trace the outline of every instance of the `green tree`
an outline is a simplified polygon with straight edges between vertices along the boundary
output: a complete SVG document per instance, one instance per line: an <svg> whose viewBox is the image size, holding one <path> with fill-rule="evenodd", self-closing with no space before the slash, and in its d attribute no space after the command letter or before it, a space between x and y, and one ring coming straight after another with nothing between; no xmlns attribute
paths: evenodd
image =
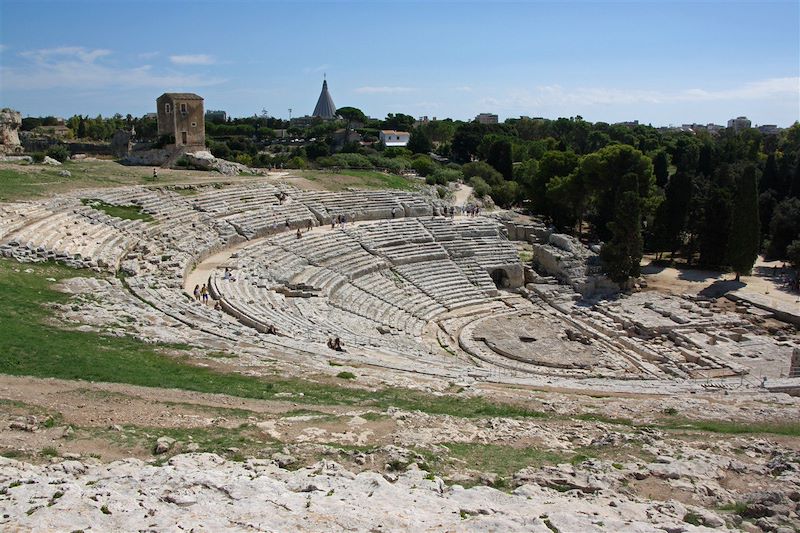
<svg viewBox="0 0 800 533"><path fill-rule="evenodd" d="M653 158L654 172L656 183L659 187L664 188L666 187L669 179L669 160L667 152L662 149L657 152Z"/></svg>
<svg viewBox="0 0 800 533"><path fill-rule="evenodd" d="M786 258L786 251L789 244L800 237L800 199L796 198L787 198L779 203L775 208L770 224L770 239L766 253L769 260Z"/></svg>
<svg viewBox="0 0 800 533"><path fill-rule="evenodd" d="M588 197L584 176L578 168L566 176L555 176L546 183L546 194L550 216L554 224L558 227L573 227L577 224L579 235L581 234L582 219Z"/></svg>
<svg viewBox="0 0 800 533"><path fill-rule="evenodd" d="M411 166L417 173L419 175L424 177L435 172L438 166L431 158L425 155L420 154L413 159Z"/></svg>
<svg viewBox="0 0 800 533"><path fill-rule="evenodd" d="M787 258L794 267L795 269L800 270L800 238L792 242L787 248Z"/></svg>
<svg viewBox="0 0 800 533"><path fill-rule="evenodd" d="M432 144L430 138L423 128L416 128L411 133L407 147L412 153L419 154L427 154L432 151Z"/></svg>
<svg viewBox="0 0 800 533"><path fill-rule="evenodd" d="M739 281L741 274L749 275L758 255L760 236L758 208L758 198L757 177L755 165L749 164L738 175L733 205L733 217L729 241L727 261L736 274L736 281Z"/></svg>
<svg viewBox="0 0 800 533"><path fill-rule="evenodd" d="M555 150L549 150L543 154L538 164L538 168L527 191L532 209L535 213L556 218L556 209L561 209L573 205L570 201L576 197L564 189L565 183L560 183L550 192L549 183L556 177L567 177L578 167L579 157L572 151L563 152ZM566 225L574 224L577 217L567 216L570 221ZM557 208L553 207L552 202L558 204ZM570 212L574 211L573 207L568 207ZM562 216L561 223L565 222Z"/></svg>
<svg viewBox="0 0 800 533"><path fill-rule="evenodd" d="M513 179L513 164L511 143L507 139L502 139L494 142L491 146L488 153L487 162L494 168L507 180Z"/></svg>
<svg viewBox="0 0 800 533"><path fill-rule="evenodd" d="M696 220L700 226L697 232L699 242L700 262L709 267L720 267L725 264L732 220L732 213L733 205L731 191L727 189L712 187L709 191L703 207L702 218Z"/></svg>
<svg viewBox="0 0 800 533"><path fill-rule="evenodd" d="M367 121L366 116L360 109L353 107L344 107L337 109L336 114L341 117L346 121L345 134L345 140L349 138L349 134L352 128L353 123L363 123Z"/></svg>
<svg viewBox="0 0 800 533"><path fill-rule="evenodd" d="M612 281L623 284L633 277L637 277L640 273L640 264L643 253L643 247L641 229L641 208L642 202L638 189L638 176L632 173L627 173L620 181L620 185L617 189L617 197L613 220L608 224L613 237L602 246L600 255L604 270Z"/></svg>
<svg viewBox="0 0 800 533"><path fill-rule="evenodd" d="M680 171L671 177L666 187L664 200L659 206L656 212L653 231L654 239L653 247L658 251L669 251L673 257L682 242L691 203L692 183L692 177L688 172Z"/></svg>
<svg viewBox="0 0 800 533"><path fill-rule="evenodd" d="M617 144L608 146L595 153L585 156L580 162L580 171L593 208L591 220L595 231L601 239L606 241L614 235L609 223L614 216L620 196L620 188L624 186L628 190L635 190L642 201L638 212L644 213L644 208L649 205L643 201L654 193L653 166L651 160L640 151L628 145ZM621 178L635 176L635 184L629 184Z"/></svg>

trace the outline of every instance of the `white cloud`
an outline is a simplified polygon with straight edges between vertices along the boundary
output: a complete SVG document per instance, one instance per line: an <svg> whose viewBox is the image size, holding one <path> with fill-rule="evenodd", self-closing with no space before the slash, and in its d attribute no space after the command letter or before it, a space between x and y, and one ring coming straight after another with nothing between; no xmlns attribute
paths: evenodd
<svg viewBox="0 0 800 533"><path fill-rule="evenodd" d="M355 92L361 94L390 94L412 92L418 89L408 87L396 86L364 86L355 89Z"/></svg>
<svg viewBox="0 0 800 533"><path fill-rule="evenodd" d="M24 51L18 55L32 60L38 63L45 63L62 58L71 58L86 64L93 63L99 58L110 55L112 51L105 49L87 49L83 47L76 47L62 47Z"/></svg>
<svg viewBox="0 0 800 533"><path fill-rule="evenodd" d="M174 64L179 65L210 65L216 62L212 56L204 54L191 54L189 55L173 55L169 57L170 61Z"/></svg>
<svg viewBox="0 0 800 533"><path fill-rule="evenodd" d="M161 53L157 51L152 51L154 52L149 52L139 53L136 58L143 59L151 59L158 56Z"/></svg>
<svg viewBox="0 0 800 533"><path fill-rule="evenodd" d="M669 91L638 89L627 89L600 87L588 87L566 88L559 85L540 86L532 90L524 89L513 89L507 92L505 97L486 97L479 100L479 104L505 108L529 107L554 105L571 106L588 105L665 104L746 100L765 100L787 96L796 96L800 91L800 77L788 77L754 81L738 86L720 90L710 90L694 88Z"/></svg>
<svg viewBox="0 0 800 533"><path fill-rule="evenodd" d="M88 90L115 87L150 87L166 90L187 87L207 86L219 83L224 80L195 75L186 75L175 71L155 72L150 64L128 67L121 67L115 64L106 64L101 59L111 55L111 51L103 49L88 49L81 47L60 47L21 52L19 56L29 61L25 64L11 67L0 64L0 76L3 80L4 89L31 90L62 88L77 90Z"/></svg>

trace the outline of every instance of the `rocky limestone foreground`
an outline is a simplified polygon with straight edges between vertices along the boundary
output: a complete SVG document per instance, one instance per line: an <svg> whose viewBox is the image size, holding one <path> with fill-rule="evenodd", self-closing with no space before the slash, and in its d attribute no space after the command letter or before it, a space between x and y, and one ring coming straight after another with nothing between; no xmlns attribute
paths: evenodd
<svg viewBox="0 0 800 533"><path fill-rule="evenodd" d="M185 454L172 457L167 464L158 467L133 458L108 464L70 460L48 465L36 466L0 457L0 528L4 531L164 531L168 530L225 531L522 531L534 532L607 531L655 532L706 531L712 528L685 523L688 508L677 502L656 502L601 492L587 493L577 490L561 492L532 483L523 484L510 493L483 486L466 489L458 485L446 486L442 480L412 466L402 474L365 472L355 475L334 462L322 461L298 471L284 470L268 460L228 461L215 454ZM710 512L694 520L725 531L724 522Z"/></svg>

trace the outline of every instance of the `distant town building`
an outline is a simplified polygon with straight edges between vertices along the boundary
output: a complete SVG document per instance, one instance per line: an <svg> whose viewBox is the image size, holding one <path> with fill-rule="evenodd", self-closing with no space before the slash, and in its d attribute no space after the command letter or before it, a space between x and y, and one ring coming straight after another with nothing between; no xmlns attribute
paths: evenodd
<svg viewBox="0 0 800 533"><path fill-rule="evenodd" d="M751 121L744 116L741 116L734 119L730 119L727 124L727 128L733 128L735 132L739 132L743 130L751 128Z"/></svg>
<svg viewBox="0 0 800 533"><path fill-rule="evenodd" d="M143 115L144 120L145 119L152 120L157 120L158 114L156 113L147 113Z"/></svg>
<svg viewBox="0 0 800 533"><path fill-rule="evenodd" d="M62 123L56 125L44 126L38 126L34 131L35 133L52 137L59 138L66 138L71 136L74 134L70 128L63 124L63 119L59 119Z"/></svg>
<svg viewBox="0 0 800 533"><path fill-rule="evenodd" d="M218 123L222 123L227 122L228 117L226 112L222 110L209 110L205 112L205 120L211 122Z"/></svg>
<svg viewBox="0 0 800 533"><path fill-rule="evenodd" d="M327 80L324 80L321 92L316 105L312 114L313 117L318 117L328 121L336 118L336 107L329 92L327 84Z"/></svg>
<svg viewBox="0 0 800 533"><path fill-rule="evenodd" d="M332 136L333 140L333 149L337 151L341 150L346 144L353 143L362 143L362 136L358 132L351 130L348 132L344 127L335 131ZM345 137L346 133L348 137Z"/></svg>
<svg viewBox="0 0 800 533"><path fill-rule="evenodd" d="M203 98L193 93L164 93L157 100L158 136L169 135L174 137L176 146L205 147L205 136Z"/></svg>
<svg viewBox="0 0 800 533"><path fill-rule="evenodd" d="M782 129L774 125L762 125L757 127L758 131L765 135L777 135Z"/></svg>
<svg viewBox="0 0 800 533"><path fill-rule="evenodd" d="M497 114L487 113L481 113L476 116L475 120L481 124L498 124L499 120Z"/></svg>
<svg viewBox="0 0 800 533"><path fill-rule="evenodd" d="M639 125L639 121L638 120L634 120L632 121L626 121L615 123L614 125L618 126L635 127Z"/></svg>
<svg viewBox="0 0 800 533"><path fill-rule="evenodd" d="M379 139L382 144L387 147L404 147L408 144L410 137L409 132L390 130L381 130L379 133Z"/></svg>

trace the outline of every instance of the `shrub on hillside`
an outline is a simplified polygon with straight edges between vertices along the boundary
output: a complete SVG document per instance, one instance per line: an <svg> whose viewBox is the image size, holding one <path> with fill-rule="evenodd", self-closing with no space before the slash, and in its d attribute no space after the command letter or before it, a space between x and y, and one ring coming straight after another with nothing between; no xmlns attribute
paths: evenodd
<svg viewBox="0 0 800 533"><path fill-rule="evenodd" d="M395 158L388 158L378 155L370 155L368 158L376 168L386 169L388 171L395 174L400 174L410 166L410 162L406 159L401 157Z"/></svg>
<svg viewBox="0 0 800 533"><path fill-rule="evenodd" d="M399 147L391 147L383 149L382 153L384 157L391 158L400 157L409 158L413 155L411 151L405 148Z"/></svg>
<svg viewBox="0 0 800 533"><path fill-rule="evenodd" d="M288 161L286 165L288 168L297 169L307 169L308 165L307 161L303 158L299 156L295 156Z"/></svg>
<svg viewBox="0 0 800 533"><path fill-rule="evenodd" d="M316 161L320 166L325 167L356 168L373 168L373 165L368 158L360 154L348 153L340 153L327 157L320 158Z"/></svg>
<svg viewBox="0 0 800 533"><path fill-rule="evenodd" d="M491 193L491 188L481 177L477 176L473 176L470 180L470 184L473 188L474 195L479 198L483 198Z"/></svg>
<svg viewBox="0 0 800 533"><path fill-rule="evenodd" d="M495 169L486 163L481 161L476 161L462 165L461 170L465 178L471 178L474 176L480 177L484 182L490 185L500 184L504 179L502 175Z"/></svg>
<svg viewBox="0 0 800 533"><path fill-rule="evenodd" d="M421 155L417 155L412 161L411 166L419 175L424 177L433 174L437 170L438 166L429 156Z"/></svg>
<svg viewBox="0 0 800 533"><path fill-rule="evenodd" d="M47 151L46 155L61 162L68 160L70 156L70 151L66 146L62 145L57 145L52 147Z"/></svg>

